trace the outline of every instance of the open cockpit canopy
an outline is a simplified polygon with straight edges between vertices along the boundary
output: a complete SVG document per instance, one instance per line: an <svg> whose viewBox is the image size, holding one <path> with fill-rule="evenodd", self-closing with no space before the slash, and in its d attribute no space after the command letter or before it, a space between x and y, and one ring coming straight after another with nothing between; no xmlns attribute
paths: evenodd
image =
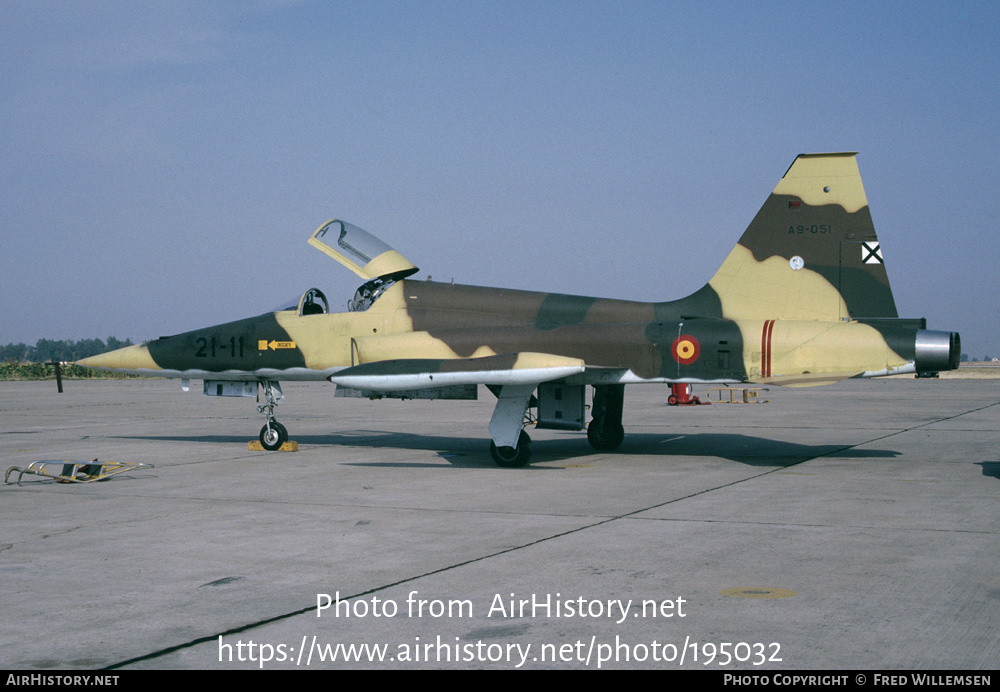
<svg viewBox="0 0 1000 692"><path fill-rule="evenodd" d="M338 220L331 220L319 228L307 242L339 262L363 279L368 280L391 276L394 281L417 272L418 268L402 255L384 242L360 228L349 223Z"/></svg>
<svg viewBox="0 0 1000 692"><path fill-rule="evenodd" d="M357 291L349 304L349 311L363 311L369 308L381 294L397 281L418 272L418 268L402 255L377 237L350 223L334 219L321 226L307 242L339 262L366 281Z"/></svg>

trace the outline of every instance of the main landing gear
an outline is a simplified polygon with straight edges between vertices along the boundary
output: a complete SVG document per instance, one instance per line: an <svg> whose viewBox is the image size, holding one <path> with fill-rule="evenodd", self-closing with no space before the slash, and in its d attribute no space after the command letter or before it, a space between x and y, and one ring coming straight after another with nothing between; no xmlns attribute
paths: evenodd
<svg viewBox="0 0 1000 692"><path fill-rule="evenodd" d="M499 388L490 387L499 398L489 427L492 440L490 447L491 456L499 466L507 468L521 467L529 462L531 455L531 439L523 429L525 415L531 402L535 385L506 385ZM618 448L624 439L623 416L624 385L595 385L592 408L593 418L587 429L588 442L598 451L612 451Z"/></svg>
<svg viewBox="0 0 1000 692"><path fill-rule="evenodd" d="M523 466L527 464L531 455L531 447L532 443L529 435L522 429L519 435L516 447L498 447L495 442L491 441L490 448L491 455L498 466L506 468L514 468Z"/></svg>
<svg viewBox="0 0 1000 692"><path fill-rule="evenodd" d="M286 428L274 418L274 409L284 399L278 382L265 381L260 383L260 387L264 390L265 403L257 405L258 411L266 416L265 425L260 429L259 440L263 448L270 451L277 451L288 439L288 434Z"/></svg>
<svg viewBox="0 0 1000 692"><path fill-rule="evenodd" d="M602 451L612 451L618 448L624 439L624 429L622 424L624 392L625 385L594 385L593 402L592 406L593 418L587 429L588 441L595 450Z"/></svg>
<svg viewBox="0 0 1000 692"><path fill-rule="evenodd" d="M494 391L498 399L489 428L492 439L490 449L492 458L499 466L507 468L521 467L527 464L531 456L531 438L522 428L526 413L536 384L529 385L504 385L498 391Z"/></svg>

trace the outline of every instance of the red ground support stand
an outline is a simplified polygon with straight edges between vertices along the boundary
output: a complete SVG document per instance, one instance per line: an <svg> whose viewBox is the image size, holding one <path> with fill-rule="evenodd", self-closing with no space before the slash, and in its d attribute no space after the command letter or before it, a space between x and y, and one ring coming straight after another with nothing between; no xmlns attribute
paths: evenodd
<svg viewBox="0 0 1000 692"><path fill-rule="evenodd" d="M697 396L691 396L691 385L686 383L676 383L671 385L671 393L668 397L667 403L672 406L681 405L707 405L712 403L709 401L702 402Z"/></svg>

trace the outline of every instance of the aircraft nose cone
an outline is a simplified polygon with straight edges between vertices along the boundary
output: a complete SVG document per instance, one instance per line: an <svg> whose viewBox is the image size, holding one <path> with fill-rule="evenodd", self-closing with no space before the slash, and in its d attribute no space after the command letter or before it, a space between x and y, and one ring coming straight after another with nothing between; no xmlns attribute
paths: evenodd
<svg viewBox="0 0 1000 692"><path fill-rule="evenodd" d="M133 372L162 369L154 362L145 344L130 346L76 361L75 364L85 367L126 372Z"/></svg>

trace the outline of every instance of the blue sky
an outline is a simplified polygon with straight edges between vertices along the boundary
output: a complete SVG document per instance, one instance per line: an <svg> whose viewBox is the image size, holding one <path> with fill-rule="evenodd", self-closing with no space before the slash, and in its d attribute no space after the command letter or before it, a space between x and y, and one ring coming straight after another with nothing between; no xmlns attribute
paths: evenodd
<svg viewBox="0 0 1000 692"><path fill-rule="evenodd" d="M309 234L330 217L345 218L391 243L435 280L645 300L686 296L709 279L798 152L856 150L901 316L927 316L931 328L960 331L970 356L1000 355L995 207L1000 196L1000 61L997 56L1000 2L717 2L295 2L37 2L0 0L0 312L0 343L115 336L139 341L264 312L316 285L342 310L359 281L306 243Z"/></svg>

